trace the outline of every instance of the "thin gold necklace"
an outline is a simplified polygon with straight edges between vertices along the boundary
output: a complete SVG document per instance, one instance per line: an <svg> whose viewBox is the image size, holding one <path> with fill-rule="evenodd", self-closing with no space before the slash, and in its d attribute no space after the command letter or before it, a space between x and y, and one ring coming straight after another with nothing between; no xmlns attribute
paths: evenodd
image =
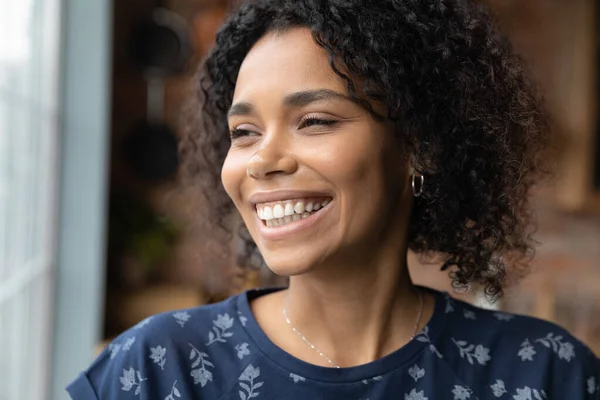
<svg viewBox="0 0 600 400"><path fill-rule="evenodd" d="M292 323L288 316L287 309L287 305L289 298L287 295L282 308L283 315L286 322L290 327L295 334L300 337L300 339L329 363L332 367L336 368L340 368L340 366L334 362L318 348L305 337ZM420 304L419 309L416 321L411 340L413 340L417 333L418 328L421 320L423 308L423 296L421 290L418 291Z"/></svg>

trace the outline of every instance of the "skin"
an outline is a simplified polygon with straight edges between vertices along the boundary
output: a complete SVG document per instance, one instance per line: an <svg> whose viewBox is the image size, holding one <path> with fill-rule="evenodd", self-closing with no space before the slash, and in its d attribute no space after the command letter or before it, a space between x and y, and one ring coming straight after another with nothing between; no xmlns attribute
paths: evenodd
<svg viewBox="0 0 600 400"><path fill-rule="evenodd" d="M292 332L282 316L282 305L287 301L288 314L296 327L315 345L342 367L364 364L393 352L408 342L413 332L420 305L418 291L411 282L407 268L407 230L412 201L412 192L409 184L410 168L404 163L391 126L375 120L368 111L349 99L346 85L330 67L327 53L315 44L308 29L296 28L280 33L269 33L256 43L246 57L240 69L229 117L229 127L236 132L222 170L222 181L269 266L275 273L290 277L289 289L255 299L251 306L259 325L274 343L297 358L317 365L330 366L327 361L311 349ZM333 198L318 223L280 238L265 238L251 196L259 192L282 190L313 190ZM418 329L424 326L432 314L433 299L423 293L424 304L423 313Z"/></svg>

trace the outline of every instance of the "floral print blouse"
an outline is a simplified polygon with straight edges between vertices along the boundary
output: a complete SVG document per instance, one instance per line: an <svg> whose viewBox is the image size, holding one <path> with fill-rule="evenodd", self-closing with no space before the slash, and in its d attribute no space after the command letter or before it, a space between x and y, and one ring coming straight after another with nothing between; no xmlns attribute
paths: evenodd
<svg viewBox="0 0 600 400"><path fill-rule="evenodd" d="M365 365L339 369L316 366L295 358L273 344L259 327L250 310L249 301L275 289L249 291L217 304L162 314L148 318L121 335L104 350L86 371L80 374L67 388L73 400L177 400L182 399L207 400L330 400L334 399L365 400L429 400L433 399L466 400L500 399L505 400L600 400L600 362L589 349L559 326L537 319L480 309L453 299L446 294L432 291L436 300L434 313L428 324L411 342L389 355Z"/></svg>

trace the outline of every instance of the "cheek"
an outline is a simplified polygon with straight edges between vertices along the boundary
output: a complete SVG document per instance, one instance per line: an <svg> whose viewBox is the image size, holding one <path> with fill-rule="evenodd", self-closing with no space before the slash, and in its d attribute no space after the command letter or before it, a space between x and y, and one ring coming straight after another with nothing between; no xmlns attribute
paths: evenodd
<svg viewBox="0 0 600 400"><path fill-rule="evenodd" d="M379 143L369 139L369 135L365 137L351 142L349 141L342 145L336 146L335 150L330 155L327 165L328 171L333 181L337 182L341 191L348 193L353 193L359 197L370 197L381 190L384 178L384 170L382 148Z"/></svg>
<svg viewBox="0 0 600 400"><path fill-rule="evenodd" d="M348 236L348 240L353 241L365 235L371 235L378 230L387 213L381 211L388 209L389 195L389 187L391 183L387 181L389 173L386 169L385 157L381 140L377 140L378 136L365 134L362 138L336 146L336 150L330 154L331 158L327 166L327 173L331 182L335 183L340 195L340 227Z"/></svg>
<svg viewBox="0 0 600 400"><path fill-rule="evenodd" d="M229 152L225 160L221 172L221 180L226 192L236 205L236 207L241 200L240 194L240 189L246 172L244 160L240 157Z"/></svg>

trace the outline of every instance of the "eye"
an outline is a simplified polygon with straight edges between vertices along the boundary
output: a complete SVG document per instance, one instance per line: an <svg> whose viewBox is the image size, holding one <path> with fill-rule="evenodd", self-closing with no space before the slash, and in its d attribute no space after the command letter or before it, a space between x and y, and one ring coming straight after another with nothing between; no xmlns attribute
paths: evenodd
<svg viewBox="0 0 600 400"><path fill-rule="evenodd" d="M259 135L255 132L245 129L233 128L235 129L230 130L230 136L232 140L240 137L255 136Z"/></svg>
<svg viewBox="0 0 600 400"><path fill-rule="evenodd" d="M299 129L315 126L330 126L335 125L339 121L332 119L313 117L306 117L301 121Z"/></svg>

